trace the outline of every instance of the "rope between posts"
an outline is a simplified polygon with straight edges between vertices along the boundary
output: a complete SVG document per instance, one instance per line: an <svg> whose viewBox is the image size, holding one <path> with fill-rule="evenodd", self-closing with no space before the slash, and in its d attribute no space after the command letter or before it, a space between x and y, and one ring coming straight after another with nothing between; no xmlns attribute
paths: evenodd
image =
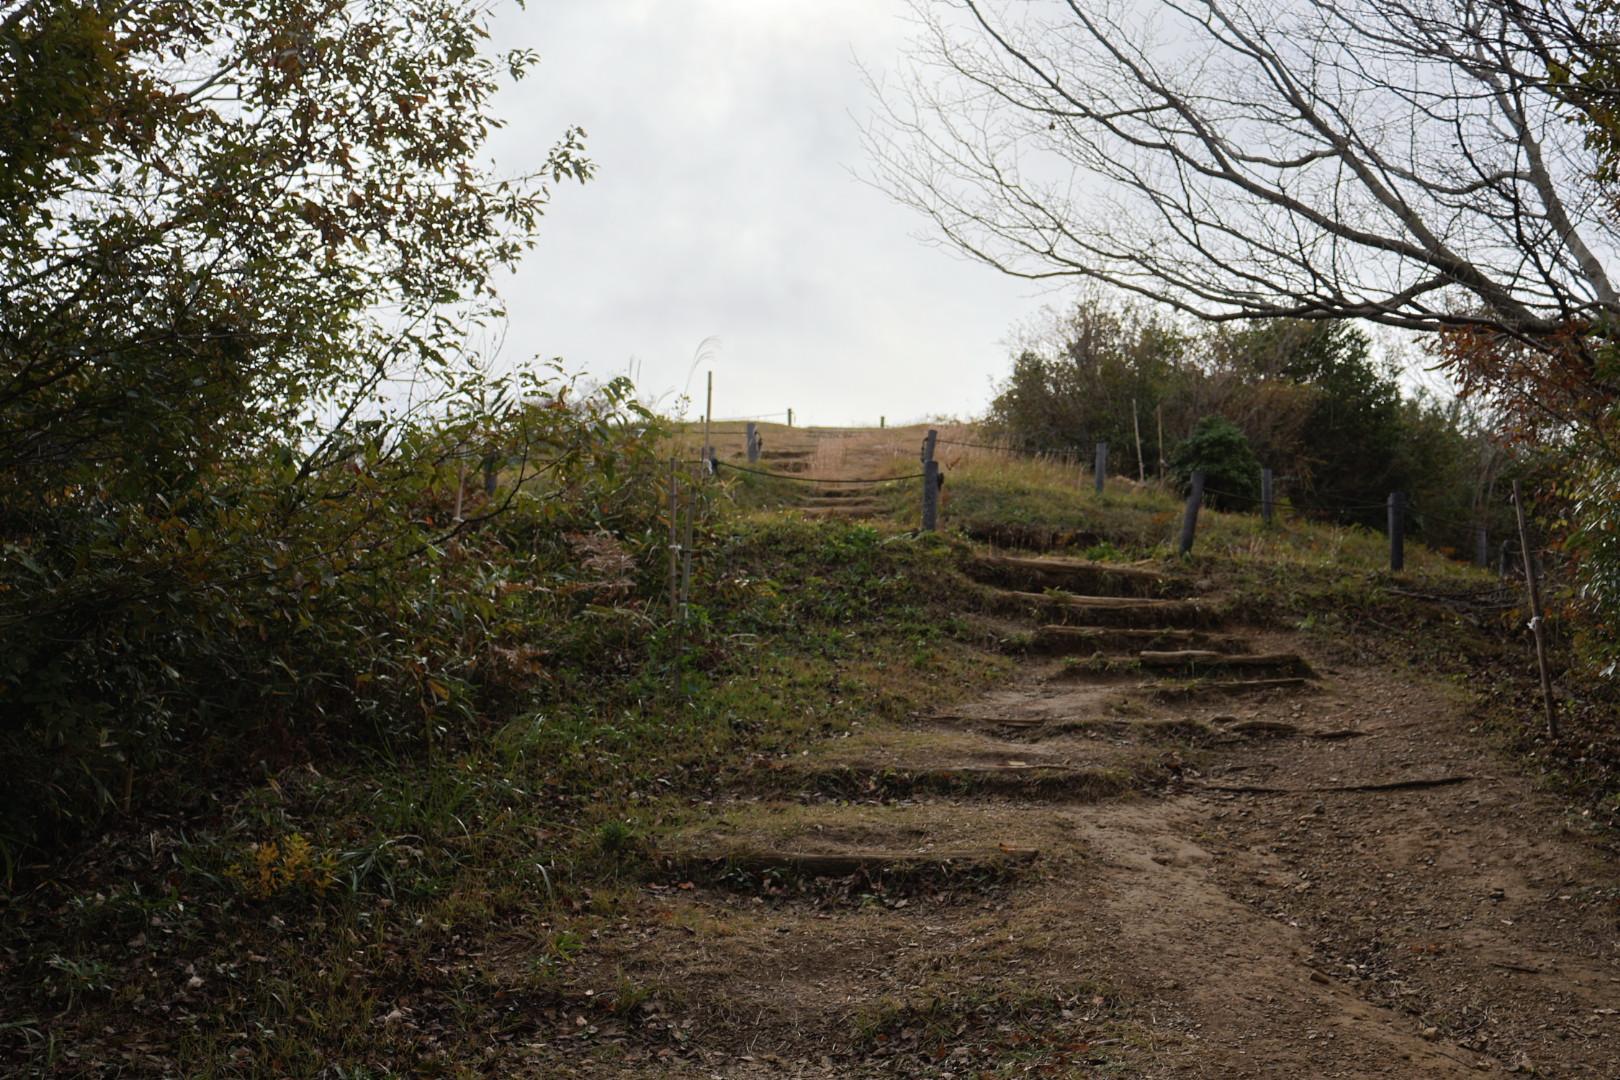
<svg viewBox="0 0 1620 1080"><path fill-rule="evenodd" d="M813 484L878 484L924 478L925 474L920 473L891 477L869 478L821 478L779 473L749 468L722 461L716 461L718 467L749 474L790 481Z"/></svg>
<svg viewBox="0 0 1620 1080"><path fill-rule="evenodd" d="M1079 454L1079 447L1055 448L1025 448L1002 446L952 439L938 438L935 445L948 445L983 449L1006 453L1030 455L1039 454Z"/></svg>

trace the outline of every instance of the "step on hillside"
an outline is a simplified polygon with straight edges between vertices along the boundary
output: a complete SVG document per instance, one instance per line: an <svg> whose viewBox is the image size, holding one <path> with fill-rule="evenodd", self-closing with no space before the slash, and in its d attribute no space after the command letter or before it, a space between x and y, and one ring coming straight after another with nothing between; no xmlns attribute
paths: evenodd
<svg viewBox="0 0 1620 1080"><path fill-rule="evenodd" d="M1153 701L1174 702L1214 697L1260 697L1275 693L1290 693L1316 689L1316 684L1306 677L1280 677L1245 679L1200 679L1188 682L1158 683L1146 688Z"/></svg>
<svg viewBox="0 0 1620 1080"><path fill-rule="evenodd" d="M1287 677L1310 677L1315 674L1308 663L1296 653L1237 654L1198 649L1186 649L1171 651L1141 651L1133 658L1140 669L1160 673L1174 673L1193 677L1239 673L1264 674Z"/></svg>
<svg viewBox="0 0 1620 1080"><path fill-rule="evenodd" d="M968 560L965 567L969 576L982 583L1008 588L1039 591L1057 589L1082 595L1148 598L1175 596L1187 592L1186 584L1147 567L1076 560L995 555L979 555Z"/></svg>
<svg viewBox="0 0 1620 1080"><path fill-rule="evenodd" d="M1058 625L1053 624L1039 627L1030 643L1030 651L1046 655L1089 655L1099 652L1134 649L1196 648L1225 653L1239 653L1248 646L1242 638L1182 628L1102 627Z"/></svg>
<svg viewBox="0 0 1620 1080"><path fill-rule="evenodd" d="M962 885L980 885L1014 880L1040 858L1039 848L992 844L931 851L877 850L818 852L752 847L722 848L666 851L654 857L652 876L752 891L764 880L779 882L811 882L816 880L853 878L881 885L894 892Z"/></svg>
<svg viewBox="0 0 1620 1080"><path fill-rule="evenodd" d="M1042 592L999 590L992 599L995 607L1004 614L1026 616L1054 624L1081 626L1125 626L1179 628L1207 627L1218 624L1223 616L1219 604L1201 599L1172 599L1113 596L1076 595L1060 591Z"/></svg>
<svg viewBox="0 0 1620 1080"><path fill-rule="evenodd" d="M870 768L853 765L830 765L806 774L806 784L825 793L842 797L935 795L957 797L988 796L1014 797L1025 801L1096 802L1120 796L1153 779L1126 768L1011 761L1006 763Z"/></svg>

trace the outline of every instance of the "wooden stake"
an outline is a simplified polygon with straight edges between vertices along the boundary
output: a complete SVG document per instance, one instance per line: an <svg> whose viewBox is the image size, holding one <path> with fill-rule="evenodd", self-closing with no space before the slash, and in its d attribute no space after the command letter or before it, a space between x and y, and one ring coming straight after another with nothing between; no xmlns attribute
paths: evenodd
<svg viewBox="0 0 1620 1080"><path fill-rule="evenodd" d="M1138 460L1139 482L1145 484L1145 462L1143 457L1142 444L1137 405L1137 401L1134 397L1132 401L1133 419L1136 451Z"/></svg>
<svg viewBox="0 0 1620 1080"><path fill-rule="evenodd" d="M930 456L923 460L923 484L922 529L927 532L934 532L937 527L939 484L939 464ZM929 444L925 452L931 452L932 448Z"/></svg>
<svg viewBox="0 0 1620 1080"><path fill-rule="evenodd" d="M1165 473L1167 464L1164 451L1164 436L1162 416L1162 402L1156 406L1158 437L1158 471L1161 481Z"/></svg>
<svg viewBox="0 0 1620 1080"><path fill-rule="evenodd" d="M1179 547L1180 554L1185 557L1192 549L1194 542L1198 515L1204 492L1205 474L1201 469L1192 474L1191 489L1186 503Z"/></svg>
<svg viewBox="0 0 1620 1080"><path fill-rule="evenodd" d="M1529 540L1529 531L1522 501L1519 481L1515 478L1512 487L1532 618L1530 624L1534 636L1540 680L1543 695L1548 737L1557 740L1559 732L1544 641L1542 612L1536 563Z"/></svg>
<svg viewBox="0 0 1620 1080"><path fill-rule="evenodd" d="M1390 568L1392 572L1401 572L1404 568L1404 547L1405 495L1401 492L1391 492L1387 499L1387 514Z"/></svg>
<svg viewBox="0 0 1620 1080"><path fill-rule="evenodd" d="M713 457L710 430L712 419L713 385L714 383L712 370L707 373L707 387L706 406L704 420L704 433L702 458L706 461Z"/></svg>
<svg viewBox="0 0 1620 1080"><path fill-rule="evenodd" d="M680 613L678 583L679 565L678 492L677 486L678 466L677 459L672 457L670 461L670 471L668 487L669 528L668 551L668 586L671 621L678 620Z"/></svg>

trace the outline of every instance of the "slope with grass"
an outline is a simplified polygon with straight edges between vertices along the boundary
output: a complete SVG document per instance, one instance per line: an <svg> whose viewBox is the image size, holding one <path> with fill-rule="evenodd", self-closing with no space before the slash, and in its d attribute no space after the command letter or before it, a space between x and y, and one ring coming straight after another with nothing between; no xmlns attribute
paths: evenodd
<svg viewBox="0 0 1620 1080"><path fill-rule="evenodd" d="M222 1075L943 1076L1473 1075L1511 1069L1606 1077L1620 1072L1610 1001L1620 981L1613 933L1620 887L1601 826L1538 786L1523 745L1482 730L1518 699L1482 696L1479 672L1512 687L1525 680L1525 652L1493 613L1499 584L1423 550L1398 580L1378 570L1383 540L1360 530L1206 513L1195 558L1168 556L1179 501L1117 480L1098 498L1069 463L1023 460L945 441L945 533L917 537L915 481L886 484L853 521L813 511L788 481L722 470L696 562L692 619L678 638L655 621L614 677L556 678L569 686L436 757L294 765L188 813L142 819L34 875L8 905L0 973L0 1052L22 1072ZM825 478L909 473L921 432L766 431L775 471Z"/></svg>

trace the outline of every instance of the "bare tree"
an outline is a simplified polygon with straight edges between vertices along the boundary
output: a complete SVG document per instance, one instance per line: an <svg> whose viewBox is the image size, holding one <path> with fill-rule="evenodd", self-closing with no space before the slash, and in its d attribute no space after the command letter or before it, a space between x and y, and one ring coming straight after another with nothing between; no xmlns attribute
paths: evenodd
<svg viewBox="0 0 1620 1080"><path fill-rule="evenodd" d="M946 242L1003 271L1027 278L1093 278L1212 319L1260 317L1356 317L1419 331L1475 326L1531 344L1620 313L1620 298L1605 266L1617 251L1615 221L1598 182L1599 154L1573 119L1599 106L1566 73L1587 70L1601 35L1589 16L1547 0L1055 0L911 0L919 30L900 81L883 88L884 109L866 131L880 186L929 217Z"/></svg>

